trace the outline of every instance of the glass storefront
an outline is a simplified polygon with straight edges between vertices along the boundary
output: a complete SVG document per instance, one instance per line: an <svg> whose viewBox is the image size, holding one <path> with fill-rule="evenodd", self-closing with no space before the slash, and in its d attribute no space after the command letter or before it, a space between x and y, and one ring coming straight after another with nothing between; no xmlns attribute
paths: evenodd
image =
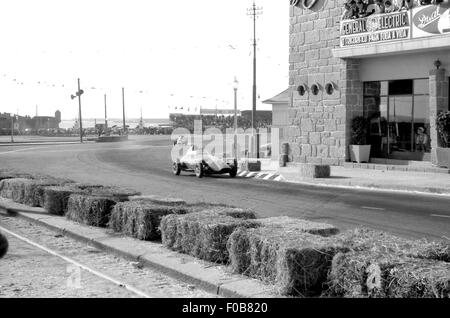
<svg viewBox="0 0 450 318"><path fill-rule="evenodd" d="M409 79L407 80L364 82L364 116L369 119L370 125L369 134L368 138L371 145L371 157L386 158L393 159L426 161L430 160L430 142L429 133L430 129L429 106L429 83L428 79Z"/></svg>

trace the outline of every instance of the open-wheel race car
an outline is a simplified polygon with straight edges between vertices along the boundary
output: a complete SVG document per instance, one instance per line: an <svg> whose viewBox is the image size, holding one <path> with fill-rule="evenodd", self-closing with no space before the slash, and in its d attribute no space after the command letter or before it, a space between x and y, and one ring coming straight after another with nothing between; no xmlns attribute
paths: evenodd
<svg viewBox="0 0 450 318"><path fill-rule="evenodd" d="M201 178L206 175L219 174L229 174L231 178L236 176L238 169L237 159L222 159L212 155L206 151L201 149L195 149L195 146L190 146L185 155L173 162L173 173L176 175L180 175L181 171L195 172L196 177Z"/></svg>

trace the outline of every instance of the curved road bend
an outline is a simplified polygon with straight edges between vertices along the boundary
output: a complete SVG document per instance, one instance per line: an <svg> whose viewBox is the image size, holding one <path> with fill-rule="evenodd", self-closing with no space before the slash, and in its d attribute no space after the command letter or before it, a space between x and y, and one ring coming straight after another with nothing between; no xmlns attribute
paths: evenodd
<svg viewBox="0 0 450 318"><path fill-rule="evenodd" d="M145 193L179 197L190 202L199 201L210 201L254 208L261 217L284 215L331 223L342 229L346 229L363 226L390 232L404 237L438 239L450 236L450 197L323 187L241 178L230 179L226 176L208 177L199 180L192 174L182 172L182 176L174 176L171 171L170 151L171 147L167 137L132 137L135 141L123 143L107 144L62 145L35 147L0 147L0 161L3 167L13 168L29 172L38 172L63 177L67 177L82 182L91 182L129 187Z"/></svg>

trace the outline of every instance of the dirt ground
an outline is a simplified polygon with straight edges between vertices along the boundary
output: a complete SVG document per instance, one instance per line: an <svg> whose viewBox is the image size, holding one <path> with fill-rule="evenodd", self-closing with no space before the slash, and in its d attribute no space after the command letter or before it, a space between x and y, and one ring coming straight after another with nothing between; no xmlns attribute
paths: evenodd
<svg viewBox="0 0 450 318"><path fill-rule="evenodd" d="M42 297L57 298L66 297L111 298L132 298L141 296L76 266L58 257L54 256L7 233L4 233L9 241L9 250L5 257L0 260L0 298L38 298ZM0 215L0 226L20 235L89 267L125 284L133 287L152 297L169 298L175 297L182 298L215 297L193 286L167 276L134 263L104 252L96 248L79 242L19 218L7 217Z"/></svg>

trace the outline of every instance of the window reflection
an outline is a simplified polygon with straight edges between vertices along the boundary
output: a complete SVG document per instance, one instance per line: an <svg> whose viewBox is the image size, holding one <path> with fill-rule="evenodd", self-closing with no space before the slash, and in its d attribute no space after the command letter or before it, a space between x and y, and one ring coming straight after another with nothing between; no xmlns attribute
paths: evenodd
<svg viewBox="0 0 450 318"><path fill-rule="evenodd" d="M428 93L429 89L429 84L428 79L419 79L415 80L382 81L374 82L364 82L364 114L368 119L370 123L369 135L368 137L372 146L371 156L376 157L380 157L410 160L428 160L422 153L429 153L430 149L429 130L430 130L429 97Z"/></svg>

